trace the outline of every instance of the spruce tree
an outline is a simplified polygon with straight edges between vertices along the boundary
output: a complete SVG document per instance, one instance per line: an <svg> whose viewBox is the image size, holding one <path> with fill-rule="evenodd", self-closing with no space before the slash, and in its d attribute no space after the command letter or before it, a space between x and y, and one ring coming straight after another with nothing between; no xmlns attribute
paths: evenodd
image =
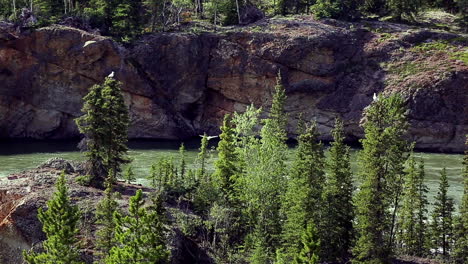
<svg viewBox="0 0 468 264"><path fill-rule="evenodd" d="M401 247L401 252L407 255L422 257L426 256L428 252L426 247L427 235L426 229L427 215L427 207L428 203L426 195L428 191L428 189L424 182L425 173L424 172L424 164L422 160L418 168L413 154L411 155L408 161L408 165L406 171L406 181L404 187L404 192L402 200L402 207L399 216L399 224L400 228L399 237L399 243Z"/></svg>
<svg viewBox="0 0 468 264"><path fill-rule="evenodd" d="M321 247L322 251L322 259L332 261L343 261L348 257L353 235L354 207L352 203L353 188L353 176L351 171L349 147L344 144L345 137L344 134L343 122L338 118L335 123L335 127L332 133L334 141L331 144L327 165L327 169L328 173L326 179L322 197L323 203L323 218L320 226L320 230L324 230L323 234Z"/></svg>
<svg viewBox="0 0 468 264"><path fill-rule="evenodd" d="M215 171L213 176L222 194L222 197L226 205L231 205L233 201L238 199L238 195L236 195L235 190L236 179L239 175L238 163L239 163L238 153L236 151L236 144L230 115L228 113L224 118L223 124L221 128L220 141L217 148L218 152L218 159L215 163Z"/></svg>
<svg viewBox="0 0 468 264"><path fill-rule="evenodd" d="M255 234L265 234L264 238L268 258L272 259L280 243L281 225L280 218L281 200L280 198L286 189L285 178L286 173L285 166L287 147L286 143L287 137L286 127L287 125L287 116L284 109L286 98L285 90L281 82L281 78L278 77L268 118L264 120L264 124L260 133L261 137L258 155L258 161L256 171L251 175L250 184L255 185L248 190L253 192L249 205L254 221L253 227L256 229ZM257 237L256 240L261 239Z"/></svg>
<svg viewBox="0 0 468 264"><path fill-rule="evenodd" d="M143 207L145 202L143 198L142 190L138 190L134 196L130 198L129 209L128 215L123 216L120 212L115 212L113 218L115 226L115 240L118 244L112 248L109 255L105 260L105 264L119 264L123 263L130 264L156 264L168 262L169 253L166 248L163 232L163 224L157 210L148 211L148 209ZM162 206L156 206L155 209L160 208Z"/></svg>
<svg viewBox="0 0 468 264"><path fill-rule="evenodd" d="M198 174L199 180L204 177L206 176L206 161L208 157L208 138L206 133L204 133L203 137L202 135L201 144L199 150L198 156L197 157L199 164Z"/></svg>
<svg viewBox="0 0 468 264"><path fill-rule="evenodd" d="M179 150L179 164L178 175L180 179L181 180L183 181L185 179L187 167L186 162L186 150L184 144L185 143L181 143Z"/></svg>
<svg viewBox="0 0 468 264"><path fill-rule="evenodd" d="M315 122L313 125L306 127L305 131L298 139L299 143L294 161L290 172L287 191L283 198L282 211L286 218L282 230L282 238L284 250L286 257L296 255L300 249L301 234L306 232L307 222L320 223L322 219L323 204L322 199L323 185L325 181L325 175L324 171L325 161L323 146L318 140L318 134ZM331 230L323 230L319 236L324 235Z"/></svg>
<svg viewBox="0 0 468 264"><path fill-rule="evenodd" d="M47 238L43 243L44 253L26 252L23 253L26 262L30 264L79 264L84 263L80 259L77 247L78 240L77 236L79 232L78 225L80 217L80 212L77 206L71 204L68 189L65 178L64 171L59 177L56 183L56 191L47 203L47 210L45 211L40 207L38 211L38 219L43 225L42 229Z"/></svg>
<svg viewBox="0 0 468 264"><path fill-rule="evenodd" d="M456 264L461 264L468 263L468 200L468 149L465 150L464 161L463 182L464 190L460 207L459 211L459 215L456 219L455 230L455 242L453 252L453 259ZM468 137L464 146L468 147Z"/></svg>
<svg viewBox="0 0 468 264"><path fill-rule="evenodd" d="M403 181L403 171L408 143L402 138L407 128L406 111L402 97L398 93L388 97L380 96L367 108L363 119L364 125L365 138L361 140L363 148L359 155L361 185L355 198L356 210L356 220L357 240L353 252L355 256L353 263L385 263L393 250L396 221L396 216L400 201Z"/></svg>
<svg viewBox="0 0 468 264"><path fill-rule="evenodd" d="M432 215L431 230L432 244L433 248L438 255L441 248L442 252L441 253L443 258L448 259L452 246L453 242L453 219L454 205L453 198L448 196L448 191L449 185L447 177L446 169L442 168L441 174L439 188L438 192L435 198L434 207Z"/></svg>
<svg viewBox="0 0 468 264"><path fill-rule="evenodd" d="M302 238L301 240L302 246L298 254L294 258L293 264L319 264L320 240L317 234L317 231L314 224L310 222L305 229L302 234Z"/></svg>
<svg viewBox="0 0 468 264"><path fill-rule="evenodd" d="M79 129L85 136L87 147L86 155L91 166L89 172L91 177L90 184L96 187L103 187L104 180L111 169L114 173L111 179L116 180L116 174L121 171L121 164L130 163L129 159L126 157L128 149L126 145L128 136L129 117L127 108L124 102L123 96L121 92L121 83L116 80L112 77L107 77L103 84L95 85L91 88L89 93L84 98L85 103L82 109L84 115L76 119L76 123Z"/></svg>
<svg viewBox="0 0 468 264"><path fill-rule="evenodd" d="M128 166L125 170L124 175L124 180L129 184L134 181L136 181L136 178L132 168L132 166Z"/></svg>
<svg viewBox="0 0 468 264"><path fill-rule="evenodd" d="M114 193L112 189L112 185L110 181L106 181L106 188L104 193L104 197L97 206L96 211L96 224L98 225L98 229L96 233L96 248L98 249L100 257L105 258L110 255L110 250L117 244L114 238L115 228L115 224L113 220L113 214L118 211L118 204L116 200L117 196L117 193ZM112 170L109 174L112 175Z"/></svg>
<svg viewBox="0 0 468 264"><path fill-rule="evenodd" d="M417 13L423 6L423 1L419 0L388 0L387 5L390 11L393 15L396 20L401 21L404 15L411 19L415 18L414 17Z"/></svg>

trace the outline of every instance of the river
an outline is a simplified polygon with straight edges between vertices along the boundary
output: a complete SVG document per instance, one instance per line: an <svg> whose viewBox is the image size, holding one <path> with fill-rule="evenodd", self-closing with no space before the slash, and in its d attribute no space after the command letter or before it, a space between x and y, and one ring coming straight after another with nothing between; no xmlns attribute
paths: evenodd
<svg viewBox="0 0 468 264"><path fill-rule="evenodd" d="M10 174L37 167L40 164L53 157L59 157L72 160L84 160L83 155L76 149L77 142L73 141L9 141L7 142L0 142L0 177L4 177ZM422 153L415 153L417 158L421 158L425 161L426 178L426 182L430 190L428 195L430 200L437 194L438 182L441 168L446 167L450 186L449 195L454 198L457 204L457 208L463 192L462 177L462 165L463 155L456 154ZM158 160L159 158L173 156L177 158L180 142L172 141L131 141L129 145L130 148L129 155L133 159L132 166L137 177L139 183L146 184L145 178L148 174L151 164ZM198 149L199 139L186 141L187 155L187 161L190 165L196 158ZM353 149L351 154L353 171L357 171L356 159L358 150ZM212 151L212 161L216 155L214 151ZM294 151L292 147L290 150L291 156ZM211 148L214 148L214 142L212 142Z"/></svg>

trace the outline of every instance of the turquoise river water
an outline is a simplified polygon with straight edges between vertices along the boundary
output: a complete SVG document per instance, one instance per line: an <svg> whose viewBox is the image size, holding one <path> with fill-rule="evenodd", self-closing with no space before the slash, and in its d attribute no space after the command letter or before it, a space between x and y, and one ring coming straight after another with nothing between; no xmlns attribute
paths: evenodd
<svg viewBox="0 0 468 264"><path fill-rule="evenodd" d="M84 160L83 155L76 148L77 142L69 141L14 141L12 142L0 142L0 177L4 177L10 174L37 167L40 164L53 157L59 157L72 160ZM430 189L429 195L430 201L436 193L441 169L446 166L450 186L449 195L454 198L458 206L463 190L461 173L463 156L458 154L422 153L416 153L417 158L422 158L425 162L426 178L426 182ZM162 157L177 156L180 142L170 141L133 141L129 143L130 148L129 155L133 159L132 166L138 178L138 182L145 184L146 182L145 178L148 174L150 165ZM198 140L194 140L186 142L188 163L192 163L195 160L198 149ZM356 158L358 150L353 149L352 154L352 162L353 170L357 172ZM217 155L212 151L213 160ZM295 149L291 148L291 156Z"/></svg>

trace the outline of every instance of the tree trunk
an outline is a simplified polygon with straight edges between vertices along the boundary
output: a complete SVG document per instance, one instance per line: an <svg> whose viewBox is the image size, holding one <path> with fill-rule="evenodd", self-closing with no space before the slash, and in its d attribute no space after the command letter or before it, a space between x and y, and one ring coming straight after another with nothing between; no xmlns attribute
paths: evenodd
<svg viewBox="0 0 468 264"><path fill-rule="evenodd" d="M236 0L236 6L238 17L238 23L240 26L241 22L240 9L239 4L239 0Z"/></svg>

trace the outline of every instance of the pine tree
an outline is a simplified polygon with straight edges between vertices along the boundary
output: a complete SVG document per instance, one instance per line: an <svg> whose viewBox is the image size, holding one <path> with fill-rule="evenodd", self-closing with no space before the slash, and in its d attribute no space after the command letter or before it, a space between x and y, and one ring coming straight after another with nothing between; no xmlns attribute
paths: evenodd
<svg viewBox="0 0 468 264"><path fill-rule="evenodd" d="M464 190L460 207L459 211L459 215L456 220L455 231L455 241L453 253L453 259L456 264L461 264L468 263L468 207L468 148L465 152L463 164L465 165L463 173L463 178ZM468 147L468 137L464 146Z"/></svg>
<svg viewBox="0 0 468 264"><path fill-rule="evenodd" d="M124 174L124 179L129 185L132 181L136 181L136 178L132 168L132 166L128 166L125 171Z"/></svg>
<svg viewBox="0 0 468 264"><path fill-rule="evenodd" d="M452 246L453 238L453 219L452 217L454 209L454 203L452 198L448 196L448 191L449 185L445 168L442 168L441 175L438 193L435 198L434 207L432 215L431 229L432 237L432 245L435 250L436 254L438 254L440 249L442 249L442 254L443 258L447 259Z"/></svg>
<svg viewBox="0 0 468 264"><path fill-rule="evenodd" d="M324 230L322 241L322 259L333 261L337 260L342 261L347 258L353 237L353 230L354 208L352 202L353 188L353 176L351 170L349 148L344 143L345 138L344 133L343 122L337 118L332 134L335 141L331 145L327 166L328 173L326 179L322 197L324 210L322 223L319 228Z"/></svg>
<svg viewBox="0 0 468 264"><path fill-rule="evenodd" d="M197 157L199 164L198 175L200 181L200 178L204 178L206 175L206 161L208 157L208 138L206 133L204 133L203 137L202 135L201 144L199 150L198 157Z"/></svg>
<svg viewBox="0 0 468 264"><path fill-rule="evenodd" d="M91 88L89 93L84 98L85 102L82 111L84 115L76 119L76 123L81 133L85 135L87 147L86 155L90 164L91 164L89 173L91 177L90 184L96 187L103 187L104 180L111 168L114 173L111 178L115 180L116 174L120 172L120 165L131 162L126 156L128 148L126 146L128 134L129 119L128 110L124 102L123 96L121 92L121 83L111 77L107 77L102 85L95 85Z"/></svg>
<svg viewBox="0 0 468 264"><path fill-rule="evenodd" d="M407 129L404 102L400 95L395 94L386 98L381 95L366 109L363 126L365 134L365 138L361 140L363 148L359 155L359 163L361 168L360 175L362 183L355 198L356 208L356 218L357 240L353 252L355 256L353 263L385 263L392 252L394 244L396 217L401 195L404 164L407 158L405 153L408 145L403 136Z"/></svg>
<svg viewBox="0 0 468 264"><path fill-rule="evenodd" d="M282 230L282 238L285 256L294 256L300 248L301 234L304 234L308 222L321 223L322 217L323 204L322 200L323 184L325 180L325 175L324 171L325 161L323 149L323 145L318 140L318 134L315 122L312 126L307 126L305 131L298 139L299 143L296 154L290 173L287 191L283 198L282 211L286 218ZM324 230L323 235L330 230Z"/></svg>
<svg viewBox="0 0 468 264"><path fill-rule="evenodd" d="M168 262L169 253L166 248L163 232L163 224L157 210L148 211L148 209L143 207L145 202L143 198L142 190L138 190L134 196L130 198L129 209L129 214L124 216L118 212L114 212L115 236L116 245L111 249L110 254L105 260L105 264L119 264L123 263L130 264L156 264ZM161 208L161 205L154 208Z"/></svg>
<svg viewBox="0 0 468 264"><path fill-rule="evenodd" d="M185 179L187 166L186 163L186 150L184 144L185 143L181 143L179 150L179 167L178 174L179 178L183 181Z"/></svg>
<svg viewBox="0 0 468 264"><path fill-rule="evenodd" d="M424 183L424 179L425 175L424 170L424 164L422 160L418 168L413 154L411 155L408 161L408 165L406 171L406 179L402 201L402 206L399 218L399 225L401 229L399 233L399 245L400 243L402 253L414 256L423 257L427 255L428 251L426 247L427 234L426 230L427 214L427 207L428 203L426 195L428 191L427 187Z"/></svg>
<svg viewBox="0 0 468 264"><path fill-rule="evenodd" d="M224 118L223 124L221 128L220 142L218 144L218 159L215 163L215 171L213 176L222 194L222 197L226 205L231 205L233 201L238 199L238 195L235 194L236 179L239 175L239 171L238 167L239 159L236 150L236 144L230 115L226 115Z"/></svg>
<svg viewBox="0 0 468 264"><path fill-rule="evenodd" d="M320 239L318 238L317 231L314 224L310 222L307 227L303 232L302 237L301 243L302 241L302 247L299 253L295 257L293 263L296 264L318 264L319 262L320 243Z"/></svg>
<svg viewBox="0 0 468 264"><path fill-rule="evenodd" d="M113 214L118 211L118 204L116 200L117 196L117 193L113 193L111 181L106 181L106 188L104 193L104 197L97 206L96 211L96 223L99 227L96 233L96 247L99 251L99 255L104 258L108 257L110 254L110 250L117 244L114 238L115 228L115 224L113 220ZM112 170L109 174L112 175Z"/></svg>
<svg viewBox="0 0 468 264"><path fill-rule="evenodd" d="M24 252L25 261L30 264L80 264L85 262L80 261L79 253L77 247L78 240L77 237L79 231L78 224L80 217L80 213L78 207L71 204L65 177L64 171L59 177L56 183L56 191L51 199L47 203L47 211L43 211L40 207L38 213L38 218L43 225L43 231L46 235L47 239L43 243L45 253L33 253Z"/></svg>

